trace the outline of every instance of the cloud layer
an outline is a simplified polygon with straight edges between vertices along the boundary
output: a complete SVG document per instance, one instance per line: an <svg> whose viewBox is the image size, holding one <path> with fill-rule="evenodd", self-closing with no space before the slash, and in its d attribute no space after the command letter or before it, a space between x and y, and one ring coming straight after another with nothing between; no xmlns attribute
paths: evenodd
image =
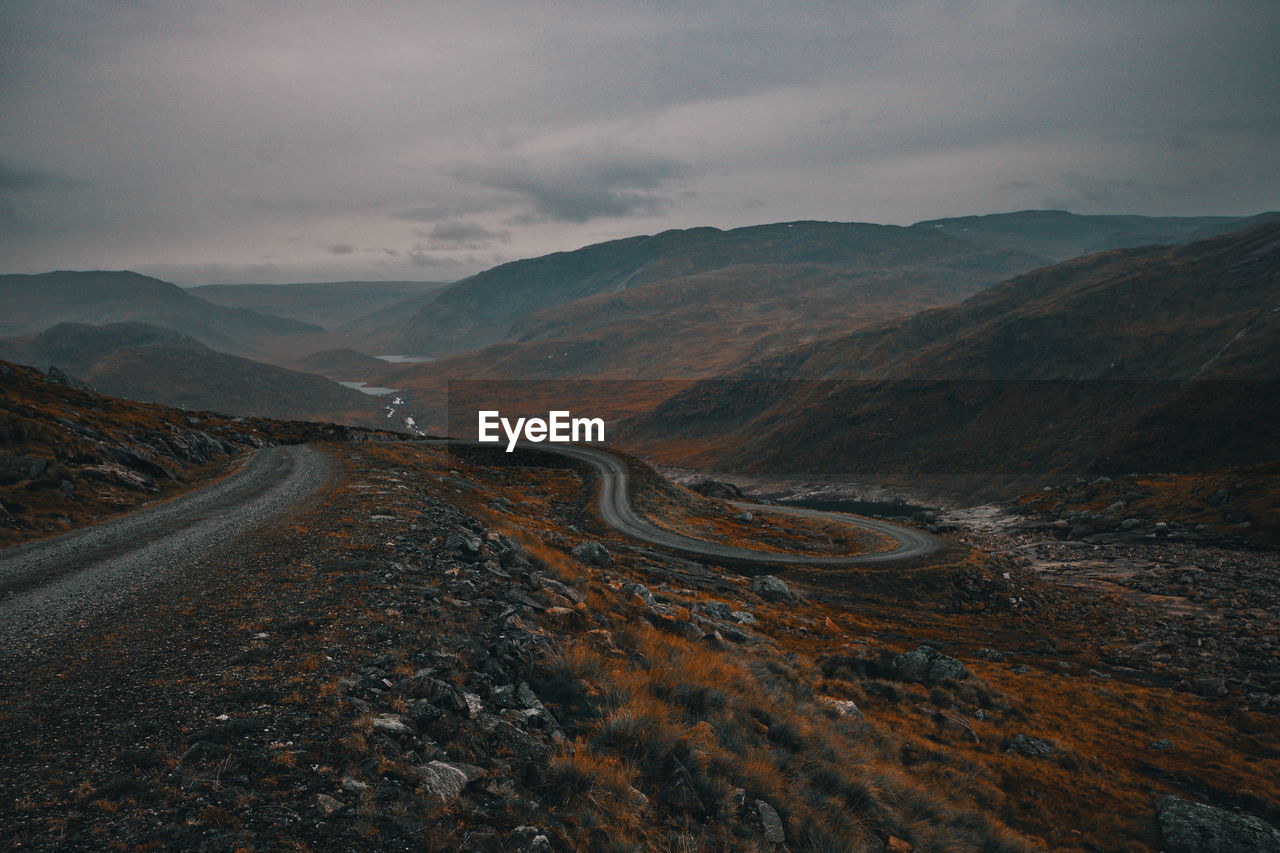
<svg viewBox="0 0 1280 853"><path fill-rule="evenodd" d="M507 260L670 227L739 225L804 218L896 222L1033 207L1156 214L1249 213L1280 207L1280 8L1271 0L1224 0L1147 5L983 0L974 3L729 0L478 2L312 2L103 3L15 0L0 7L6 45L0 83L0 255L8 272L84 267L144 269L179 281L455 277Z"/></svg>

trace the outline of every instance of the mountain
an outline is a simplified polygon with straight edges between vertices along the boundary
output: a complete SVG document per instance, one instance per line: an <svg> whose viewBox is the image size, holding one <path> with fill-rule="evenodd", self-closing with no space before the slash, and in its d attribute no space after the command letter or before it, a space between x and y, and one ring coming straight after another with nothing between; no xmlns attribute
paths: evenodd
<svg viewBox="0 0 1280 853"><path fill-rule="evenodd" d="M330 329L336 329L356 319L406 301L428 296L446 285L438 282L406 281L348 281L275 285L259 284L216 284L190 288L187 292L207 301L224 307L249 309L256 312L295 320Z"/></svg>
<svg viewBox="0 0 1280 853"><path fill-rule="evenodd" d="M922 222L907 228L862 223L792 222L723 230L705 227L623 239L501 265L450 285L418 313L403 320L394 341L398 351L441 355L473 349L503 340L518 340L528 333L526 318L585 298L622 293L651 283L684 281L721 270L731 283L748 286L758 278L777 280L778 288L795 296L805 290L804 275L860 276L872 271L929 269L940 264L965 267L971 280L988 273L988 282L1055 261L1101 249L1174 242L1208 228L1229 226L1232 217L1158 218L1134 216L1081 216L1062 211L1024 211L1015 213ZM607 299L601 308L618 308L618 303Z"/></svg>
<svg viewBox="0 0 1280 853"><path fill-rule="evenodd" d="M370 426L382 423L381 405L375 399L319 376L294 371L219 352L180 332L147 323L131 322L98 326L64 322L30 337L0 341L0 356L44 369L55 365L105 394L193 409L221 411L233 414L302 420L322 420Z"/></svg>
<svg viewBox="0 0 1280 853"><path fill-rule="evenodd" d="M296 345L310 351L320 348L312 339L325 333L319 327L295 320L265 315L245 308L229 308L206 301L173 284L128 271L64 271L33 275L0 275L0 335L9 336L35 333L61 322L106 324L139 320L178 331L216 349L245 356L262 357Z"/></svg>
<svg viewBox="0 0 1280 853"><path fill-rule="evenodd" d="M292 363L293 367L304 372L317 374L340 381L369 380L395 369L393 365L377 358L349 348L337 348L315 352L297 359Z"/></svg>
<svg viewBox="0 0 1280 853"><path fill-rule="evenodd" d="M1196 470L1256 464L1280 458L1280 224L1274 222L1187 245L1110 251L1039 269L977 294L964 302L755 362L728 378L697 383L625 426L631 440L671 461L731 470L840 477L960 475L972 485L1004 492L1056 473Z"/></svg>
<svg viewBox="0 0 1280 853"><path fill-rule="evenodd" d="M1240 217L1151 217L1131 215L1080 215L1061 210L1027 210L1019 212L930 220L917 223L911 228L933 230L982 244L1016 249L1058 260L1114 249L1156 244L1175 244L1211 236L1221 230L1236 230L1249 223Z"/></svg>
<svg viewBox="0 0 1280 853"><path fill-rule="evenodd" d="M593 245L578 250L505 264L450 285L428 306L405 322L398 341L402 351L440 354L462 351L536 332L523 325L539 312L586 298L618 294L664 281L679 291L687 281L694 290L704 289L698 277L720 271L715 288L777 290L780 300L799 295L807 275L831 278L863 276L873 271L952 262L959 258L977 255L968 265L981 271L987 247L926 230L854 223L792 222L722 231L712 228L678 230ZM598 305L606 317L636 312L637 304L603 298ZM1045 258L1022 257L1023 269L1045 263ZM1003 273L1009 257L994 259ZM694 293L686 302L696 307L700 299Z"/></svg>

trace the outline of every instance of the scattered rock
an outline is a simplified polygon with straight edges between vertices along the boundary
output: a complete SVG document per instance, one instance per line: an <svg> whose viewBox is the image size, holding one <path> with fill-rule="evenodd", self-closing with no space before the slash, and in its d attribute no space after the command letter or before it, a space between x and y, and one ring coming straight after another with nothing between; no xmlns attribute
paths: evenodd
<svg viewBox="0 0 1280 853"><path fill-rule="evenodd" d="M1239 814L1182 799L1174 795L1168 795L1159 802L1157 809L1158 819L1166 853L1234 853L1238 851L1251 851L1255 853L1280 853L1280 831L1252 815Z"/></svg>

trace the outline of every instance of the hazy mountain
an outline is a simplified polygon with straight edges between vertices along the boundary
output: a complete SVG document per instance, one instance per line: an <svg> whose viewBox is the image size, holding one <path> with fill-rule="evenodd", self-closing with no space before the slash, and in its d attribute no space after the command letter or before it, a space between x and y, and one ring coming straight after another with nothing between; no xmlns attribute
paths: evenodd
<svg viewBox="0 0 1280 853"><path fill-rule="evenodd" d="M1248 223L1240 217L1153 217L1130 215L1080 215L1060 210L1027 210L1008 213L929 220L914 224L912 229L929 229L987 245L1014 248L1056 260L1061 260L1111 249L1160 244L1174 244L1210 236L1215 229L1235 230Z"/></svg>
<svg viewBox="0 0 1280 853"><path fill-rule="evenodd" d="M450 285L418 313L401 321L398 334L391 338L399 351L444 354L470 350L503 340L522 340L531 330L527 323L541 312L579 300L636 289L652 283L681 281L714 272L732 270L729 284L750 285L757 277L755 267L766 267L759 277L779 279L778 286L794 296L806 291L805 276L864 275L872 271L929 269L937 266L969 264L968 280L982 279L983 273L999 277L1091 251L1119 247L1175 242L1204 229L1229 225L1230 217L1169 218L1080 216L1062 211L1026 211L1014 213L923 222L907 228L859 223L799 222L754 226L724 231L713 228L677 230L597 244L576 250L501 265ZM612 309L635 310L616 300L597 303L608 319ZM993 250L1012 250L997 253L998 262L984 269Z"/></svg>
<svg viewBox="0 0 1280 853"><path fill-rule="evenodd" d="M211 410L233 414L304 420L324 420L357 425L382 425L381 404L375 399L316 375L294 371L219 352L180 332L146 323L130 322L99 326L62 322L35 336L0 341L0 355L7 359L45 369L54 366L108 395L199 410Z"/></svg>
<svg viewBox="0 0 1280 853"><path fill-rule="evenodd" d="M445 286L438 282L404 281L348 281L342 282L307 283L275 285L261 284L216 284L190 288L188 292L215 304L233 308L246 308L265 314L288 318L331 329L336 329L356 319L396 304L427 295Z"/></svg>
<svg viewBox="0 0 1280 853"><path fill-rule="evenodd" d="M1275 222L1184 246L1118 250L1042 268L977 294L964 302L754 363L731 379L700 382L629 424L629 434L650 449L679 448L668 457L726 469L842 476L959 473L989 488L1054 472L1164 470L1244 465L1280 458L1280 229Z"/></svg>
<svg viewBox="0 0 1280 853"><path fill-rule="evenodd" d="M394 369L394 366L377 358L349 348L338 348L316 352L295 360L292 366L303 371L317 374L342 381L368 380L380 374Z"/></svg>
<svg viewBox="0 0 1280 853"><path fill-rule="evenodd" d="M128 271L64 271L33 275L0 275L0 335L8 336L34 333L63 322L85 323L148 322L181 332L215 349L241 355L262 356L323 333L318 327L295 320L261 314L245 308L229 308L206 301L173 284Z"/></svg>

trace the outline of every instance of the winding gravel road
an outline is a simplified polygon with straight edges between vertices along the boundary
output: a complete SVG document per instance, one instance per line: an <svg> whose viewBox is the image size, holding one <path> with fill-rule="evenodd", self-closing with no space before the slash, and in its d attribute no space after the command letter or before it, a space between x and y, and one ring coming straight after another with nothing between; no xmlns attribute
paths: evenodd
<svg viewBox="0 0 1280 853"><path fill-rule="evenodd" d="M923 531L889 522L841 513L794 507L736 502L743 508L837 522L886 535L898 543L892 549L850 556L815 556L754 551L694 538L660 528L636 514L628 499L629 472L620 458L603 449L574 445L521 443L520 448L555 454L585 461L592 465L601 476L597 507L602 519L608 526L635 539L690 555L765 565L840 566L872 565L919 558L936 552L942 548L944 541Z"/></svg>
<svg viewBox="0 0 1280 853"><path fill-rule="evenodd" d="M219 547L280 515L316 491L330 477L332 466L327 454L305 445L260 449L234 473L208 487L130 513L122 517L55 537L0 551L0 652L49 639L65 623L108 609L146 587L177 575L201 572L216 576Z"/></svg>

